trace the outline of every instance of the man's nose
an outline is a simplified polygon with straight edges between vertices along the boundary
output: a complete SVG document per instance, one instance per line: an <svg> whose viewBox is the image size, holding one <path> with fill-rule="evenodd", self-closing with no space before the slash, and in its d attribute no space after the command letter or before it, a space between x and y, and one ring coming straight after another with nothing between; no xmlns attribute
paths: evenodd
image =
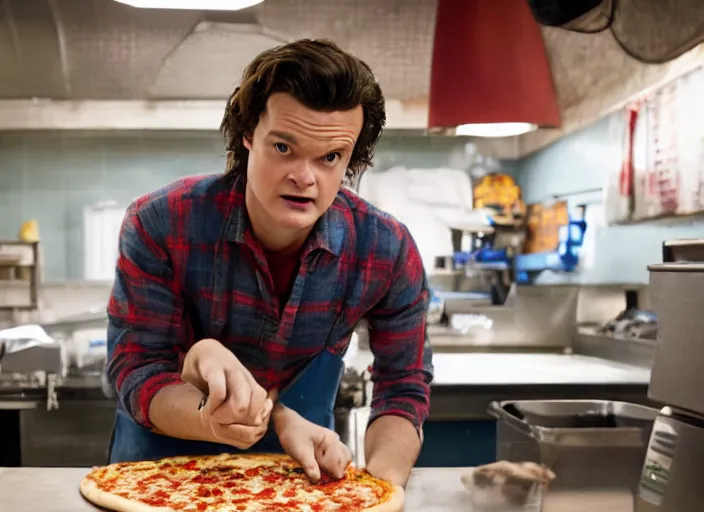
<svg viewBox="0 0 704 512"><path fill-rule="evenodd" d="M295 183L298 188L307 188L315 184L315 178L311 164L308 160L300 160L297 164L295 169L289 174L289 178Z"/></svg>

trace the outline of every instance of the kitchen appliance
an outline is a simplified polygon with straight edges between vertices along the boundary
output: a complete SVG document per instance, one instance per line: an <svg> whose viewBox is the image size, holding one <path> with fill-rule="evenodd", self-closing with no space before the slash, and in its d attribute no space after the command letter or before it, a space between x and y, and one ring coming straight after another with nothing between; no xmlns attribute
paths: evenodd
<svg viewBox="0 0 704 512"><path fill-rule="evenodd" d="M4 395L21 394L21 388L47 388L47 399L46 406L49 411L59 408L57 387L64 368L63 348L38 325L23 325L13 328L0 330L0 387Z"/></svg>
<svg viewBox="0 0 704 512"><path fill-rule="evenodd" d="M556 480L550 484L551 490L601 490L626 491L635 496L650 433L658 410L630 403L598 400L524 400L495 402L490 405L489 413L497 419L497 459L517 462L528 461L545 464L556 474Z"/></svg>
<svg viewBox="0 0 704 512"><path fill-rule="evenodd" d="M649 398L664 405L654 424L642 471L636 503L636 512L697 512L704 509L704 487L701 483L701 477L704 473L704 342L704 240L677 240L663 243L663 263L650 265L650 294L659 323L658 340L649 389Z"/></svg>

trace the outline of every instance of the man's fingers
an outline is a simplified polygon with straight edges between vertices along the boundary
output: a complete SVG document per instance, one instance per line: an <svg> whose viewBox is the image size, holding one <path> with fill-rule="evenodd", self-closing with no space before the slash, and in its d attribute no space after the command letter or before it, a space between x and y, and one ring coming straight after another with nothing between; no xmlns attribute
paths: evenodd
<svg viewBox="0 0 704 512"><path fill-rule="evenodd" d="M245 373L234 370L229 370L226 372L228 379L228 386L229 402L236 416L236 422L242 424L249 425L247 414L249 409L252 395L252 384Z"/></svg>
<svg viewBox="0 0 704 512"><path fill-rule="evenodd" d="M230 444L238 448L247 449L257 442L263 437L267 430L266 425L254 427L250 426L229 424L225 425L216 424L214 428L217 432L218 437L225 443Z"/></svg>
<svg viewBox="0 0 704 512"><path fill-rule="evenodd" d="M271 399L267 398L265 401L265 404L260 416L261 423L268 423L272 412L273 410L274 404Z"/></svg>
<svg viewBox="0 0 704 512"><path fill-rule="evenodd" d="M310 480L315 483L320 482L321 475L320 468L316 460L314 446L309 442L302 442L302 443L291 446L288 455L290 456L299 463Z"/></svg>
<svg viewBox="0 0 704 512"><path fill-rule="evenodd" d="M225 370L225 376L227 384L227 399L217 408L212 410L212 417L214 421L223 424L230 424L234 423L248 425L252 423L247 420L247 414L250 405L251 391L251 387L248 381L240 372L236 372Z"/></svg>
<svg viewBox="0 0 704 512"><path fill-rule="evenodd" d="M271 389L267 394L266 398L264 402L264 406L261 412L261 419L262 423L268 423L271 415L273 411L274 407L278 400L279 393L277 389Z"/></svg>
<svg viewBox="0 0 704 512"><path fill-rule="evenodd" d="M208 386L208 396L207 411L211 414L221 406L225 401L227 397L227 385L225 373L220 370L206 373L203 376Z"/></svg>
<svg viewBox="0 0 704 512"><path fill-rule="evenodd" d="M351 455L348 448L344 444L340 442L338 436L331 433L325 437L322 443L317 446L315 452L316 458L320 466L321 470L330 476L336 479L344 478L345 470L351 459Z"/></svg>
<svg viewBox="0 0 704 512"><path fill-rule="evenodd" d="M246 418L247 424L261 424L266 419L265 409L267 406L267 393L265 389L258 384L252 378L251 387L251 394L249 407Z"/></svg>

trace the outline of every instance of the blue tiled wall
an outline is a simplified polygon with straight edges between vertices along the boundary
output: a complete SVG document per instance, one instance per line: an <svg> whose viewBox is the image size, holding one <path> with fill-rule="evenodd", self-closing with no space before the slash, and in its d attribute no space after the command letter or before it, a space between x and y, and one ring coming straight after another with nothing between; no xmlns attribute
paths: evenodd
<svg viewBox="0 0 704 512"><path fill-rule="evenodd" d="M550 200L554 196L574 194L605 187L609 173L620 167L623 135L623 119L617 114L605 118L596 123L520 160L516 176L527 203ZM704 236L704 219L691 217L680 219L652 221L635 224L604 227L596 232L594 265L590 270L574 275L542 275L544 283L564 282L572 280L587 284L608 283L629 283L644 284L648 282L647 264L661 261L661 242L666 239L700 237Z"/></svg>
<svg viewBox="0 0 704 512"><path fill-rule="evenodd" d="M112 200L125 205L140 195L183 176L221 172L224 165L222 141L217 133L136 133L132 132L102 133L63 132L59 133L0 133L0 239L15 238L22 222L33 217L38 221L44 249L44 275L46 280L81 279L83 272L82 212L84 207L101 201ZM380 141L375 158L375 169L385 169L398 165L410 167L434 167L455 165L462 162L465 140L456 138L387 135Z"/></svg>

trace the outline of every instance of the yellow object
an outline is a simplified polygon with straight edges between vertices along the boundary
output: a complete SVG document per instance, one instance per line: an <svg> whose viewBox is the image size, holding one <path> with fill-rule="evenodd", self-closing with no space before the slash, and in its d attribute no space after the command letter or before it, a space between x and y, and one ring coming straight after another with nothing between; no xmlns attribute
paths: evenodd
<svg viewBox="0 0 704 512"><path fill-rule="evenodd" d="M32 219L25 222L22 225L19 232L19 238L22 242L26 242L31 243L40 241L38 226L37 221Z"/></svg>
<svg viewBox="0 0 704 512"><path fill-rule="evenodd" d="M521 190L512 178L505 174L493 173L483 177L479 183L474 187L474 208L490 208L494 210L498 216L505 216L510 218L515 214L525 214L525 208L523 204Z"/></svg>

